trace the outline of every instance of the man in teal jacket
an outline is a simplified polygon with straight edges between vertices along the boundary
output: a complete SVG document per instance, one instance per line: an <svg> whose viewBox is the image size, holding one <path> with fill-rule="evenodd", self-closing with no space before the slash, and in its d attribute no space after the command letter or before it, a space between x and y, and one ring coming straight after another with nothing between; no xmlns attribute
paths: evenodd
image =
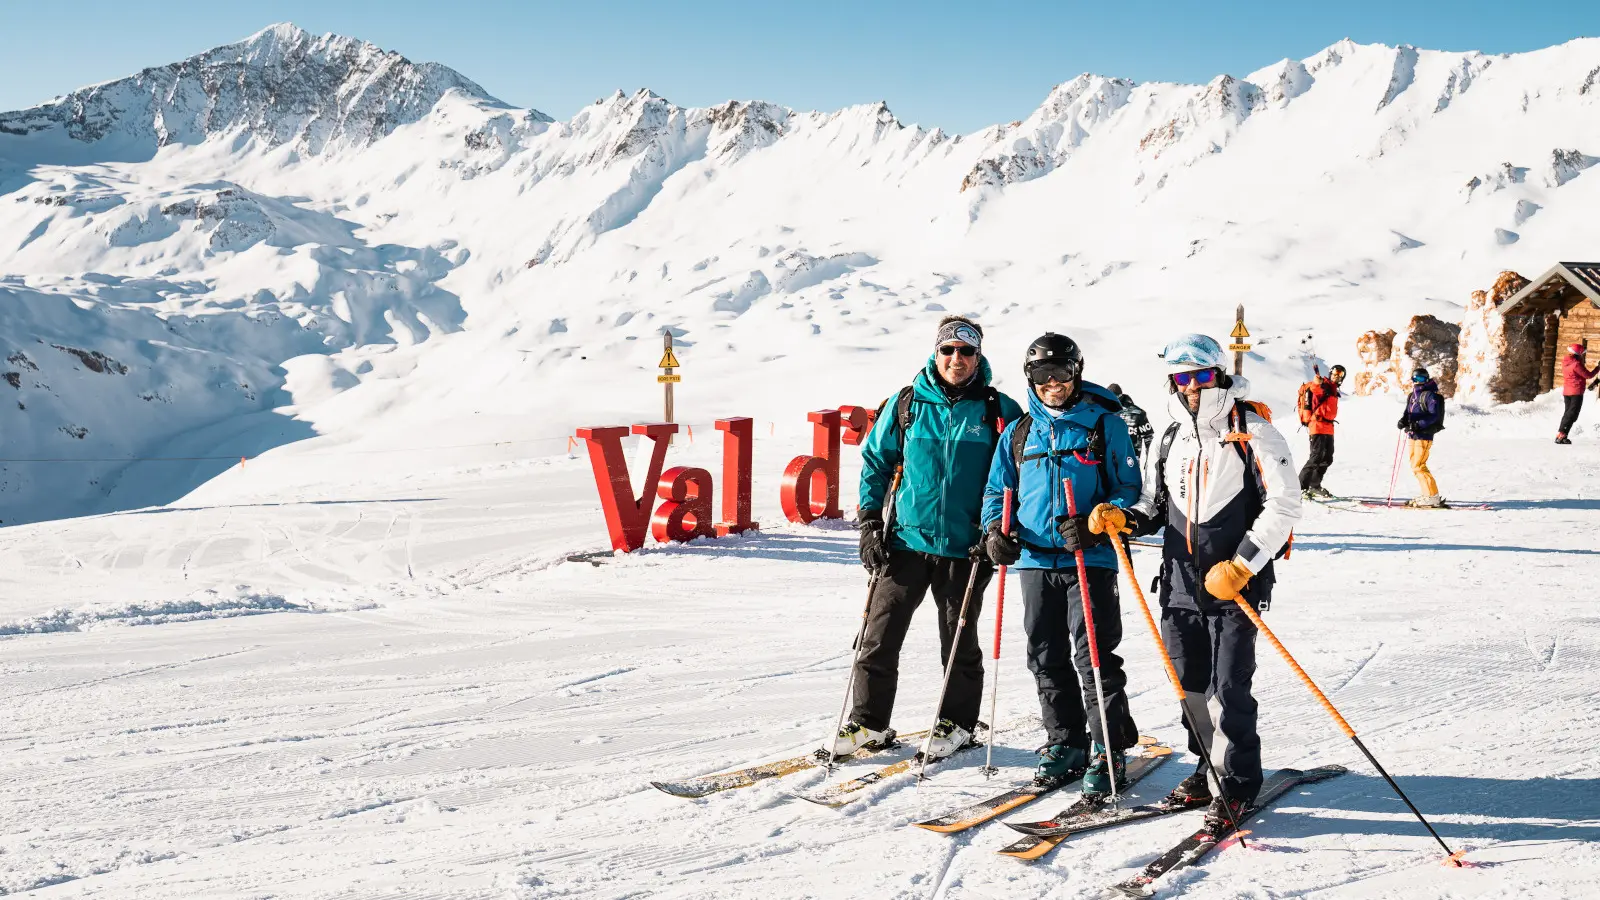
<svg viewBox="0 0 1600 900"><path fill-rule="evenodd" d="M880 573L869 601L866 626L857 656L852 714L835 741L834 752L841 755L884 740L897 691L899 654L916 609L930 589L937 604L942 663L957 645L954 666L936 725L923 749L930 760L945 757L971 740L980 707L983 681L982 655L976 633L982 596L994 569L981 555L980 526L984 488L1000 428L1022 414L1019 405L990 386L991 370L981 354L982 328L966 318L951 316L941 321L932 358L910 386L885 403L865 444L860 489L860 553L867 570ZM961 605L973 565L979 567L965 629L955 634ZM897 468L901 475L890 522L884 522L883 511Z"/></svg>

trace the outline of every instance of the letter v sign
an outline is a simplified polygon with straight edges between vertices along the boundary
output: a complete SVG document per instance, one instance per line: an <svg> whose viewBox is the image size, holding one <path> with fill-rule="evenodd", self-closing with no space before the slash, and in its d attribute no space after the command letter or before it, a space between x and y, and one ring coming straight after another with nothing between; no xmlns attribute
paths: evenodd
<svg viewBox="0 0 1600 900"><path fill-rule="evenodd" d="M608 531L613 549L624 552L636 550L644 544L668 445L667 438L678 431L679 425L670 423L633 424L631 433L648 437L654 444L643 494L634 494L621 441L631 430L623 426L579 428L575 436L585 440L597 485L601 486L600 495Z"/></svg>

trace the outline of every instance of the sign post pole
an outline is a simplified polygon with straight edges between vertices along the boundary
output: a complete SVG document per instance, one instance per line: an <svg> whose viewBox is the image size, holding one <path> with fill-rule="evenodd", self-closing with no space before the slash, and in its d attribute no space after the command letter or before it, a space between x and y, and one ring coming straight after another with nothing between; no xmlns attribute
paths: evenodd
<svg viewBox="0 0 1600 900"><path fill-rule="evenodd" d="M679 364L673 349L673 337L670 329L663 329L663 356L658 366L662 369L664 374L658 376L657 380L664 385L664 421L671 424L674 420L674 384L681 381L681 376L673 373Z"/></svg>
<svg viewBox="0 0 1600 900"><path fill-rule="evenodd" d="M1243 304L1239 304L1236 308L1236 323L1230 335L1233 340L1228 349L1234 352L1234 362L1233 375L1242 375L1244 354L1250 350L1252 345L1244 342L1251 335L1245 325Z"/></svg>

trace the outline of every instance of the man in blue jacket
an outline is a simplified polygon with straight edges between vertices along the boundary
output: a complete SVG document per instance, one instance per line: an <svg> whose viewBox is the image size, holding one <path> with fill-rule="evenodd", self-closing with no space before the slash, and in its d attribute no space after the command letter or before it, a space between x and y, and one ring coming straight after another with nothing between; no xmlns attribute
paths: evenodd
<svg viewBox="0 0 1600 900"><path fill-rule="evenodd" d="M1408 506L1427 509L1448 508L1440 495L1437 483L1427 465L1435 435L1444 429L1445 402L1436 382L1424 367L1418 365L1412 375L1413 389L1408 398L1405 411L1397 425L1410 439L1410 462L1421 491L1419 496L1407 502Z"/></svg>
<svg viewBox="0 0 1600 900"><path fill-rule="evenodd" d="M1028 666L1035 676L1047 738L1035 775L1041 785L1060 784L1082 777L1085 794L1110 794L1112 777L1123 785L1125 753L1139 738L1126 699L1123 662L1115 652L1122 635L1115 552L1106 536L1089 532L1089 513L1104 503L1127 508L1138 500L1142 484L1134 447L1116 394L1081 379L1084 359L1076 343L1064 336L1047 332L1029 347L1024 369L1030 383L1029 413L1002 434L991 464L984 499L985 547L995 565L1014 565L1020 570L1028 645ZM1083 552L1100 662L1109 735L1102 734L1075 552ZM1006 488L1015 491L1013 534L1001 534L1002 497ZM1065 492L1070 484L1077 516L1070 515Z"/></svg>
<svg viewBox="0 0 1600 900"><path fill-rule="evenodd" d="M981 552L980 516L986 479L1000 427L1022 415L1016 403L990 386L991 370L981 354L982 328L967 318L948 315L940 323L932 357L911 385L886 401L865 444L859 494L860 555L866 569L880 573L869 601L866 626L856 662L851 721L836 736L833 750L838 756L884 741L897 691L899 654L916 609L930 589L937 604L942 666L954 642L958 648L937 724L923 748L928 760L946 757L972 740L981 703L983 667L976 629L983 594L993 570ZM979 568L964 630L955 634L964 593L974 566ZM890 523L884 522L883 511L897 468L902 473Z"/></svg>

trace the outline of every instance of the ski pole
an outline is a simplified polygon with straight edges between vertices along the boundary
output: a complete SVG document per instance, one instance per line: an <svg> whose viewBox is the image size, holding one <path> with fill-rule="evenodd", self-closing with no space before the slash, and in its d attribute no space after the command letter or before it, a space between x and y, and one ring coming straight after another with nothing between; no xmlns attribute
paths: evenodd
<svg viewBox="0 0 1600 900"><path fill-rule="evenodd" d="M951 645L935 710L933 723L923 744L923 751L919 754L918 777L918 785L923 782L927 761L928 751L934 736L933 731L937 726L958 650L961 636L966 627L968 610L980 568L980 561L974 557L968 557L970 572L959 613L957 625L951 637ZM993 727L991 723L990 732L992 738Z"/></svg>
<svg viewBox="0 0 1600 900"><path fill-rule="evenodd" d="M1248 602L1238 593L1233 599L1261 633L1278 652L1293 671L1335 721L1341 730L1355 745L1422 824L1446 853L1448 863L1459 868L1462 864L1460 858L1466 851L1455 852L1451 850L1438 833L1359 738L1354 730L1287 650Z"/></svg>
<svg viewBox="0 0 1600 900"><path fill-rule="evenodd" d="M838 722L832 736L825 738L824 744L817 752L817 756L825 761L825 772L830 775L835 761L832 741L844 727L844 720L852 704L854 684L862 646L864 642L872 600L876 586L888 566L884 565L874 570L869 578L867 597L857 634L853 646L854 652ZM884 505L884 532L886 541L892 520L897 491L901 478L901 468L897 467Z"/></svg>
<svg viewBox="0 0 1600 900"><path fill-rule="evenodd" d="M1102 746L1107 754L1108 774L1111 785L1111 801L1113 805L1118 803L1119 798L1114 769L1110 759L1112 749L1104 696L1103 685L1094 619L1083 552L1080 548L1074 552L1081 599L1084 611L1086 635L1089 647L1097 701L1102 728ZM1063 477L1063 484L1069 516L1076 519L1077 511L1071 477Z"/></svg>
<svg viewBox="0 0 1600 900"><path fill-rule="evenodd" d="M982 770L986 777L991 777L999 771L992 765L992 754L997 716L998 668L1000 659L1005 585L1007 566L999 566L997 575L998 583L992 658L993 662L991 677L991 707L986 763ZM1010 528L1013 491L1008 488L1003 491L1002 534L1010 534Z"/></svg>
<svg viewBox="0 0 1600 900"><path fill-rule="evenodd" d="M1385 503L1386 508L1391 506L1398 475L1402 446L1405 441L1405 434L1402 430L1397 436L1395 453L1392 465L1388 496Z"/></svg>
<svg viewBox="0 0 1600 900"><path fill-rule="evenodd" d="M1159 653L1170 682L1180 702L1180 714L1195 736L1201 757L1209 771L1215 775L1220 786L1221 772L1212 761L1209 748L1209 734L1203 734L1200 725L1191 709L1189 698L1164 643L1157 624L1151 612L1139 581L1133 569L1129 555L1119 534L1111 534L1122 570L1133 590ZM1228 818L1228 823L1238 833L1240 824L1234 820L1232 811L1224 804L1224 811ZM1240 835L1239 842L1244 846L1244 839Z"/></svg>

